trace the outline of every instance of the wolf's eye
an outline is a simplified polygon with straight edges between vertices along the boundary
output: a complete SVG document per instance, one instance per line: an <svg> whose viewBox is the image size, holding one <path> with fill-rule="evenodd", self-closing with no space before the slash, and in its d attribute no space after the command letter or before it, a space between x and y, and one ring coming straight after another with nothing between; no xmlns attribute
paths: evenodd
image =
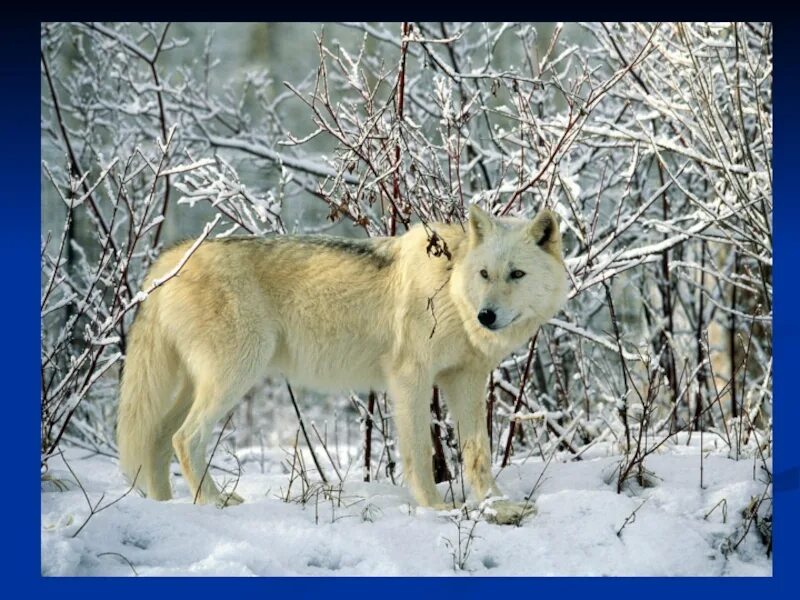
<svg viewBox="0 0 800 600"><path fill-rule="evenodd" d="M510 277L513 279L519 279L526 275L527 274L523 271L519 270L515 270L510 273Z"/></svg>
<svg viewBox="0 0 800 600"><path fill-rule="evenodd" d="M487 271L488 270L483 269L480 271L480 275L485 279L488 279L489 275Z"/></svg>

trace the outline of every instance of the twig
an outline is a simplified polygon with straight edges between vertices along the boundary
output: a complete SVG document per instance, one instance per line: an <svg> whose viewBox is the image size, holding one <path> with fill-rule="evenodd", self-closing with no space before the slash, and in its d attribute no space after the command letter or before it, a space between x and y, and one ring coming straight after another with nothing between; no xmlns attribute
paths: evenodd
<svg viewBox="0 0 800 600"><path fill-rule="evenodd" d="M126 557L120 553L114 552L105 552L97 554L98 557L109 556L113 556L117 557L121 559L130 567L136 577L140 576L139 575L132 562Z"/></svg>
<svg viewBox="0 0 800 600"><path fill-rule="evenodd" d="M636 514L648 500L650 498L646 498L637 508L633 510L633 511L625 520L620 528L616 532L617 537L621 537L622 530L630 523L631 524L635 522L636 518Z"/></svg>
<svg viewBox="0 0 800 600"><path fill-rule="evenodd" d="M306 430L302 416L291 387L287 379L286 385L302 432L313 461L321 478L324 483L328 483L328 479L325 475L317 458Z"/></svg>
<svg viewBox="0 0 800 600"><path fill-rule="evenodd" d="M138 468L129 488L121 496L101 507L100 504L106 495L103 493L94 505L89 498L88 494L80 480L64 456L63 452L59 451L59 454L81 490L90 509L90 513L80 527L75 531L71 537L74 538L86 527L93 516L101 512L114 505L129 495L135 489L136 481L138 478L141 466Z"/></svg>

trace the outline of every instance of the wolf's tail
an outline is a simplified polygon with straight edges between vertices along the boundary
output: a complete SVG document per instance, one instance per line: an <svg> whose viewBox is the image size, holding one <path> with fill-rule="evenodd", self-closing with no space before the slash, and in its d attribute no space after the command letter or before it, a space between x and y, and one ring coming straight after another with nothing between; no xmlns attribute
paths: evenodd
<svg viewBox="0 0 800 600"><path fill-rule="evenodd" d="M151 297L143 304L130 332L127 354L122 375L117 425L117 441L122 471L136 486L150 497L158 500L170 498L169 467L172 455L171 438L172 432L166 424L179 367L178 358L173 345L166 339L159 325L156 312L158 295Z"/></svg>

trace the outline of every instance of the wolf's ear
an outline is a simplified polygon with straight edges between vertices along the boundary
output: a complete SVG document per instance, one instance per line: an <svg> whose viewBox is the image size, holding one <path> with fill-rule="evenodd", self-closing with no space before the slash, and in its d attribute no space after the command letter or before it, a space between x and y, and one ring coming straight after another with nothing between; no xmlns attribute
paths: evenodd
<svg viewBox="0 0 800 600"><path fill-rule="evenodd" d="M469 215L469 235L470 243L474 246L482 242L486 235L493 227L493 223L490 215L475 204L470 204Z"/></svg>
<svg viewBox="0 0 800 600"><path fill-rule="evenodd" d="M561 236L558 224L558 218L552 210L544 208L539 212L529 226L529 233L538 246L557 257L561 257Z"/></svg>

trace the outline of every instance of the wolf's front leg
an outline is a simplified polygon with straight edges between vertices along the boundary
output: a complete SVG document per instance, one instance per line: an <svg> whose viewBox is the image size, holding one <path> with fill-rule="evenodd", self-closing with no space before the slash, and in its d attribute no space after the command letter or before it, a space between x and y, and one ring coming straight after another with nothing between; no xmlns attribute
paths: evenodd
<svg viewBox="0 0 800 600"><path fill-rule="evenodd" d="M389 395L394 407L393 413L398 435L406 482L416 501L422 506L446 508L435 486L432 463L431 418L429 405L433 383L424 376L425 368L407 365L396 370L390 374L388 384Z"/></svg>
<svg viewBox="0 0 800 600"><path fill-rule="evenodd" d="M449 373L437 382L444 393L446 402L456 421L456 430L463 456L465 477L476 500L480 501L489 496L503 496L492 475L488 432L486 424L485 385L486 378L475 374L481 370ZM523 519L536 511L532 502L517 502L503 498L493 500L488 507L487 518L495 523L519 525Z"/></svg>
<svg viewBox="0 0 800 600"><path fill-rule="evenodd" d="M485 381L483 374L477 375L472 370L448 373L437 382L444 394L445 400L455 420L456 433L463 457L465 477L476 499L481 500L488 495L502 495L492 475L489 441L486 422Z"/></svg>

